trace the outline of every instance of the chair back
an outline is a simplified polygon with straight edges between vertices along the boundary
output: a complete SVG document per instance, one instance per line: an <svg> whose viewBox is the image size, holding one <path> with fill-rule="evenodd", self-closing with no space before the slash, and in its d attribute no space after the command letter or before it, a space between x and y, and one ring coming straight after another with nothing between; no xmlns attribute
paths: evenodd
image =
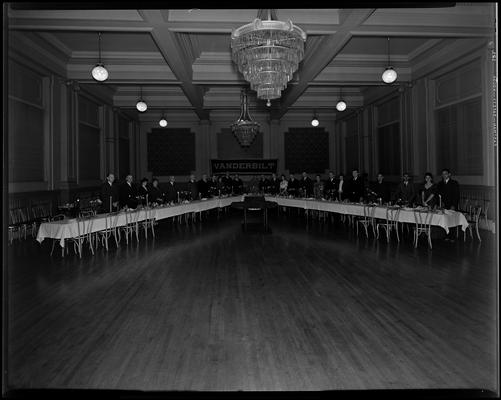
<svg viewBox="0 0 501 400"><path fill-rule="evenodd" d="M473 206L475 207L471 207L469 214L468 212L467 218L468 222L474 223L477 224L481 215L482 215L482 207L480 206Z"/></svg>
<svg viewBox="0 0 501 400"><path fill-rule="evenodd" d="M256 210L260 209L265 208L266 204L265 197L263 196L246 196L244 199L244 207L248 209L249 210Z"/></svg>
<svg viewBox="0 0 501 400"><path fill-rule="evenodd" d="M376 207L375 205L364 204L363 209L364 215L364 219L370 220L373 221L374 219Z"/></svg>
<svg viewBox="0 0 501 400"><path fill-rule="evenodd" d="M387 207L386 212L386 217L389 223L390 222L394 223L398 222L399 219L400 209L401 211L400 207Z"/></svg>
<svg viewBox="0 0 501 400"><path fill-rule="evenodd" d="M49 221L55 221L64 220L65 216L64 214L57 214L57 215L50 217Z"/></svg>
<svg viewBox="0 0 501 400"><path fill-rule="evenodd" d="M146 209L145 207L146 216L146 220L149 221L154 220L156 215L156 209L152 207L147 207Z"/></svg>
<svg viewBox="0 0 501 400"><path fill-rule="evenodd" d="M91 234L92 230L93 223L94 221L92 213L84 212L82 212L80 218L77 218L77 223L78 235L79 237L83 236L87 236Z"/></svg>
<svg viewBox="0 0 501 400"><path fill-rule="evenodd" d="M433 213L429 210L418 210L414 209L414 214L416 226L419 229L430 229L431 227L431 222L433 215Z"/></svg>

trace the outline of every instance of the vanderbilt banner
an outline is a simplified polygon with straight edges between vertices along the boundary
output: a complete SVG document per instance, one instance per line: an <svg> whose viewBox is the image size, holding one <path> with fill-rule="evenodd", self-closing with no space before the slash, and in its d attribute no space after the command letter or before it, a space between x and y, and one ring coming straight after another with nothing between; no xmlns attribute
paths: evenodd
<svg viewBox="0 0 501 400"><path fill-rule="evenodd" d="M230 172L231 173L246 174L269 173L276 173L277 167L277 159L249 159L229 160L211 159L211 163L212 173L215 174Z"/></svg>

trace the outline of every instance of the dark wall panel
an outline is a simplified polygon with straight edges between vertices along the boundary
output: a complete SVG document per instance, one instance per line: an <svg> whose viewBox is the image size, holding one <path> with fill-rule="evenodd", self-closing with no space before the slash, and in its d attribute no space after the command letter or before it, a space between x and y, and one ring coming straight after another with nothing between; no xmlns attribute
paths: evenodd
<svg viewBox="0 0 501 400"><path fill-rule="evenodd" d="M294 173L300 173L305 170L308 173L322 173L329 168L329 147L328 132L323 128L291 128L284 134L285 168Z"/></svg>
<svg viewBox="0 0 501 400"><path fill-rule="evenodd" d="M174 128L154 129L148 135L148 170L152 171L153 175L161 176L170 175L185 175L189 174L196 169L195 137L195 133L188 128Z"/></svg>

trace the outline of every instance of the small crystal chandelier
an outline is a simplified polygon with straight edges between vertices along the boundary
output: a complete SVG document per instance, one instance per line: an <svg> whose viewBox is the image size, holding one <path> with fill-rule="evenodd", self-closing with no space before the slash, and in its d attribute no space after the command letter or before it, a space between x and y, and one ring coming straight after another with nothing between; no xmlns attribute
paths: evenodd
<svg viewBox="0 0 501 400"><path fill-rule="evenodd" d="M101 32L99 32L98 35L98 50L99 60L98 62L92 70L91 72L92 76L96 81L101 82L107 80L109 75L108 72L104 66L101 59Z"/></svg>
<svg viewBox="0 0 501 400"><path fill-rule="evenodd" d="M259 99L267 100L267 106L271 105L270 100L280 98L282 90L284 90L298 68L299 62L304 58L304 43L306 39L306 33L300 28L294 25L292 21L286 22L278 21L275 10L267 9L261 9L258 13L258 17L251 23L241 26L232 32L231 39L232 58L245 78L251 85L251 89L256 91ZM262 20L262 16L267 16L267 20Z"/></svg>
<svg viewBox="0 0 501 400"><path fill-rule="evenodd" d="M260 125L256 122L252 120L248 110L248 105L247 94L243 88L241 94L241 109L239 118L231 125L232 131L242 147L249 147L254 140L259 130Z"/></svg>

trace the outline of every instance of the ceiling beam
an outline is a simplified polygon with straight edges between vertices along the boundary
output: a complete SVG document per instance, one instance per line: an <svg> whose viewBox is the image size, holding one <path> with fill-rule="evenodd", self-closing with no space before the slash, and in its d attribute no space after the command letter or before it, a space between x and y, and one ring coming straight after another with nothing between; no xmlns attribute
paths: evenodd
<svg viewBox="0 0 501 400"><path fill-rule="evenodd" d="M117 32L149 32L153 29L148 23L141 21L120 21L104 20L82 19L49 19L27 18L10 18L8 22L8 28L12 30L25 30L48 31L86 31Z"/></svg>
<svg viewBox="0 0 501 400"><path fill-rule="evenodd" d="M280 119L308 87L309 82L314 80L317 75L326 67L352 37L351 31L361 25L365 20L371 16L375 9L356 9L343 16L343 23L335 34L324 37L316 47L314 55L309 58L307 63L303 63L302 67L299 73L299 80L298 84L288 88L288 90L284 91L280 103L280 110L277 112L272 112L272 119Z"/></svg>
<svg viewBox="0 0 501 400"><path fill-rule="evenodd" d="M492 36L495 32L494 27L465 27L449 26L395 25L363 25L356 28L351 31L353 36L386 36L409 37L455 37L460 38Z"/></svg>
<svg viewBox="0 0 501 400"><path fill-rule="evenodd" d="M176 38L175 33L171 31L166 23L163 14L156 10L138 10L141 17L153 27L151 35L165 60L176 77L182 84L181 86L186 96L190 102L199 118L203 120L209 119L209 112L203 108L203 89L192 84L192 66L190 61L186 59L185 52L183 52Z"/></svg>

